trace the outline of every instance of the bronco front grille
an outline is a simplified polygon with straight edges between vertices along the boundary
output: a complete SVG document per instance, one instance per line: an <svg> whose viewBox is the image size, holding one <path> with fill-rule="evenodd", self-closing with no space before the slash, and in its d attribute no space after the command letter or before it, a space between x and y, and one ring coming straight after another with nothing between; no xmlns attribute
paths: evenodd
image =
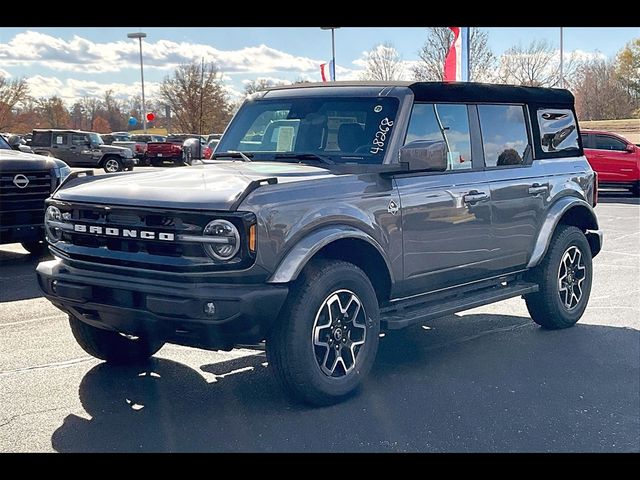
<svg viewBox="0 0 640 480"><path fill-rule="evenodd" d="M185 242L178 240L179 235L199 236L208 222L221 216L213 212L171 211L148 208L134 208L49 201L60 209L64 222L72 226L83 225L81 232L70 229L64 230L61 241L53 244L53 248L71 259L120 266L159 270L168 272L195 271L211 268L212 264L201 243ZM225 217L234 222L240 231L244 230L243 215L238 215L234 218ZM245 263L240 255L238 260L227 265L218 265L220 269L235 268ZM122 234L125 230L135 234L138 238L125 238ZM154 233L154 238L140 238L142 232ZM163 234L172 240L160 240ZM114 235L107 235L107 230L118 233Z"/></svg>
<svg viewBox="0 0 640 480"><path fill-rule="evenodd" d="M44 220L44 200L49 197L54 185L54 179L48 170L42 171L20 171L8 172L4 171L0 173L0 228L35 225L42 225ZM13 182L17 175L25 176L28 180L28 184L22 189Z"/></svg>

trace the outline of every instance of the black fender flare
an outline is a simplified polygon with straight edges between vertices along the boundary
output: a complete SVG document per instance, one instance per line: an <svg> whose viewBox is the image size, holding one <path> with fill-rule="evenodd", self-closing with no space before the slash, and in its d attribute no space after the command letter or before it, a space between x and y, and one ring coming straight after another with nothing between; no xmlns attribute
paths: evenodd
<svg viewBox="0 0 640 480"><path fill-rule="evenodd" d="M297 242L284 256L279 263L275 271L267 281L267 283L287 283L295 280L311 258L324 247L338 240L345 239L357 239L365 241L374 247L378 252L384 261L392 283L394 283L393 271L383 249L375 239L361 230L352 226L346 225L331 225L313 231Z"/></svg>
<svg viewBox="0 0 640 480"><path fill-rule="evenodd" d="M592 251L593 256L598 254L602 246L603 233L599 229L598 222L592 206L584 200L573 196L564 196L556 201L547 211L546 217L539 230L527 268L534 268L544 257L556 228L565 214L570 210L574 208L586 209L588 221L586 228L586 232Z"/></svg>

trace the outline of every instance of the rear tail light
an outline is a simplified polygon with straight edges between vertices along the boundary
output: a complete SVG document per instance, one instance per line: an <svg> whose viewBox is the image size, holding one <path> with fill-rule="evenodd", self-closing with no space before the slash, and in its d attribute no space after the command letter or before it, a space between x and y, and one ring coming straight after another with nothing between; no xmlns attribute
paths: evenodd
<svg viewBox="0 0 640 480"><path fill-rule="evenodd" d="M594 183L593 202L593 206L594 208L597 204L598 200L598 190L599 186L598 173L594 171Z"/></svg>

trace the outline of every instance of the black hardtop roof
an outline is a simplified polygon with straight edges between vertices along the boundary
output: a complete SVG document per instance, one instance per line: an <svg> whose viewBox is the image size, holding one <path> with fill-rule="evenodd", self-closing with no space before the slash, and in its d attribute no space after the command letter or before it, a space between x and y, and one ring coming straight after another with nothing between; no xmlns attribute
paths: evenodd
<svg viewBox="0 0 640 480"><path fill-rule="evenodd" d="M444 102L455 101L475 102L486 103L492 102L507 103L530 103L559 105L560 104L573 105L574 98L571 92L565 89L534 87L468 82L421 82L399 81L388 82L368 81L339 81L324 83L303 83L291 85L272 87L268 91L280 91L290 89L315 89L315 94L322 94L319 87L330 88L351 88L355 94L360 89L380 88L381 94L388 94L390 87L404 87L412 90L416 101L440 101Z"/></svg>

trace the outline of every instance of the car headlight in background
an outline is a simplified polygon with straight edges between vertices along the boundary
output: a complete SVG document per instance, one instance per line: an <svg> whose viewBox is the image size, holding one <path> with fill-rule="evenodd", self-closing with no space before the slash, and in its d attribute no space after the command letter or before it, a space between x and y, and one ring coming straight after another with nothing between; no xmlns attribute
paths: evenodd
<svg viewBox="0 0 640 480"><path fill-rule="evenodd" d="M230 222L226 220L218 219L210 222L206 225L203 231L203 237L211 237L204 245L205 251L211 258L222 261L226 261L230 260L237 254L240 249L240 235L237 228Z"/></svg>
<svg viewBox="0 0 640 480"><path fill-rule="evenodd" d="M62 215L60 211L57 207L53 206L49 206L45 212L45 226L46 234L47 238L50 243L56 243L62 239L63 230L59 226L62 221Z"/></svg>

